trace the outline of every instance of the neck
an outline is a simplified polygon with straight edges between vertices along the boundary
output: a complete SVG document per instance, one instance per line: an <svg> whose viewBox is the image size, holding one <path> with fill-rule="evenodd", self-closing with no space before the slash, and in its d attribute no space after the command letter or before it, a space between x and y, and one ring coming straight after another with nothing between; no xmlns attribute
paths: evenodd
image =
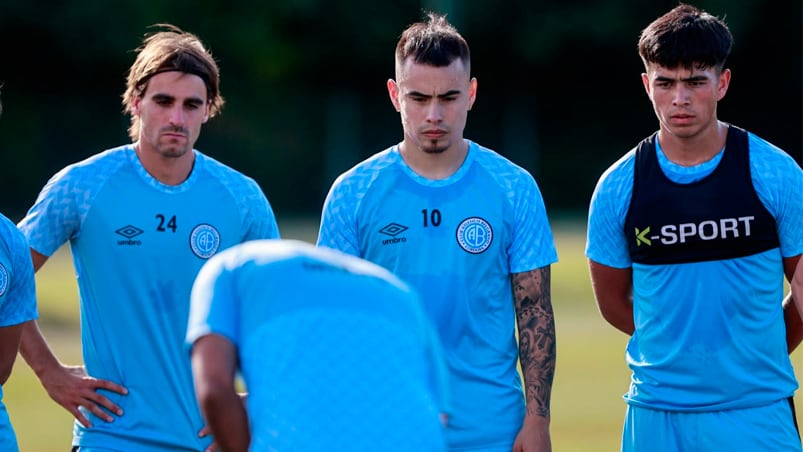
<svg viewBox="0 0 803 452"><path fill-rule="evenodd" d="M173 186L179 185L187 179L192 171L194 164L195 157L194 153L191 149L179 156L166 156L155 150L143 145L141 141L134 144L135 150L141 164L148 173L162 184Z"/></svg>
<svg viewBox="0 0 803 452"><path fill-rule="evenodd" d="M728 126L716 120L711 125L693 136L683 137L670 133L662 127L659 131L658 138L663 153L671 162L684 166L693 166L711 160L725 145L727 138Z"/></svg>
<svg viewBox="0 0 803 452"><path fill-rule="evenodd" d="M435 180L446 179L455 173L462 165L465 160L468 150L468 143L461 139L459 143L439 153L428 153L422 150L413 144L406 142L402 142L399 147L401 156L407 165L417 174L428 179Z"/></svg>

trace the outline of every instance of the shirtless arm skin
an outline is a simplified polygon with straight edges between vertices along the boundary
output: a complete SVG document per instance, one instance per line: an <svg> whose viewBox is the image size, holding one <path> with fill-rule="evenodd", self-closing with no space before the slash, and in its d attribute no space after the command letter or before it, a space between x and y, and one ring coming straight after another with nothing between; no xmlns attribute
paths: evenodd
<svg viewBox="0 0 803 452"><path fill-rule="evenodd" d="M785 275L791 284L791 291L784 300L783 304L784 310L784 317L787 333L787 343L789 354L800 344L803 339L803 319L801 316L803 312L803 265L799 264L801 254L793 257L784 258L783 262Z"/></svg>
<svg viewBox="0 0 803 452"><path fill-rule="evenodd" d="M36 321L25 322L22 329L20 347L20 352L27 363L35 373L51 398L66 409L83 425L87 427L92 426L87 417L79 411L79 407L83 406L94 414L107 422L112 422L114 418L108 412L114 413L119 416L123 414L121 409L108 398L97 392L99 388L122 394L127 394L126 388L112 382L88 376L83 366L66 366L59 361L47 343ZM47 261L48 257L31 249L31 254L35 272Z"/></svg>
<svg viewBox="0 0 803 452"><path fill-rule="evenodd" d="M540 451L540 452L552 451L549 431L550 415L550 401L556 363L556 337L554 315L551 300L550 277L550 267L546 266L531 271L512 274L512 283L519 336L519 356L525 387L526 413L523 425L515 441L513 451L518 452Z"/></svg>
<svg viewBox="0 0 803 452"><path fill-rule="evenodd" d="M606 321L619 330L630 336L634 333L635 328L633 316L632 291L632 268L623 269L611 267L589 260L589 268L593 292L599 309L602 316Z"/></svg>
<svg viewBox="0 0 803 452"><path fill-rule="evenodd" d="M250 429L246 411L241 395L235 391L235 377L237 362L235 346L225 337L215 334L208 334L200 338L193 344L191 360L196 394L203 414L215 440L216 445L222 450L228 452L247 452L250 442Z"/></svg>
<svg viewBox="0 0 803 452"><path fill-rule="evenodd" d="M11 373L18 351L22 331L25 325L31 322L24 322L24 323L2 327L0 327L0 386L5 385Z"/></svg>

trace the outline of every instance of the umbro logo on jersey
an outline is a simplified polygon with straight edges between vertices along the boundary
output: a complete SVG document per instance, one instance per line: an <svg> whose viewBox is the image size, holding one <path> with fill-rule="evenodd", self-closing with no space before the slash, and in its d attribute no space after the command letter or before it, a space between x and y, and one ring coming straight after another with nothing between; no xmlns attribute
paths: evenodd
<svg viewBox="0 0 803 452"><path fill-rule="evenodd" d="M134 226L130 225L127 225L116 230L115 233L125 238L124 240L118 240L117 243L120 246L138 246L142 244L142 240L132 240L136 237L142 234L144 231Z"/></svg>
<svg viewBox="0 0 803 452"><path fill-rule="evenodd" d="M393 244L397 243L406 242L406 238L397 236L410 228L396 223L390 223L379 230L380 233L393 237L391 238L382 240L382 244L385 245Z"/></svg>

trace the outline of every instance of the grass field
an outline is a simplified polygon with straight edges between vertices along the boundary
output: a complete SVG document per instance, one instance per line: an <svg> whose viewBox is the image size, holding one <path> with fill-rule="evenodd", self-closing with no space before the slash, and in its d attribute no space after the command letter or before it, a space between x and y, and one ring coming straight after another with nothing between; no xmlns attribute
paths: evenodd
<svg viewBox="0 0 803 452"><path fill-rule="evenodd" d="M620 431L625 406L621 397L628 385L629 373L624 361L625 336L606 324L600 317L592 297L583 250L584 244L584 231L582 222L567 220L553 221L560 262L553 266L552 294L556 317L558 356L552 403L552 432L553 448L556 452L593 452L618 450ZM19 357L11 378L4 387L4 399L15 427L22 452L65 452L70 448L72 418L65 410L51 401L23 360ZM69 252L62 248L37 274L40 309L40 325L57 355L64 363L75 364L80 362L80 334L78 325L77 294ZM317 233L314 221L290 220L279 223L284 237L313 241Z"/></svg>

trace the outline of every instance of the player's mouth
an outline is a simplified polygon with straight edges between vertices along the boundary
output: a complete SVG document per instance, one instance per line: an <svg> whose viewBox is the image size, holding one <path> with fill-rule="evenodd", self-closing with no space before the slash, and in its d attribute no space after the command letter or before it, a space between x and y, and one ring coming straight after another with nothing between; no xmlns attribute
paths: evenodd
<svg viewBox="0 0 803 452"><path fill-rule="evenodd" d="M422 135L428 139L435 140L441 139L442 138L447 135L447 131L438 129L439 130L427 130L423 132L422 131Z"/></svg>
<svg viewBox="0 0 803 452"><path fill-rule="evenodd" d="M670 118L673 123L680 124L687 124L691 122L695 119L695 115L683 114L674 114L676 115L671 115Z"/></svg>

